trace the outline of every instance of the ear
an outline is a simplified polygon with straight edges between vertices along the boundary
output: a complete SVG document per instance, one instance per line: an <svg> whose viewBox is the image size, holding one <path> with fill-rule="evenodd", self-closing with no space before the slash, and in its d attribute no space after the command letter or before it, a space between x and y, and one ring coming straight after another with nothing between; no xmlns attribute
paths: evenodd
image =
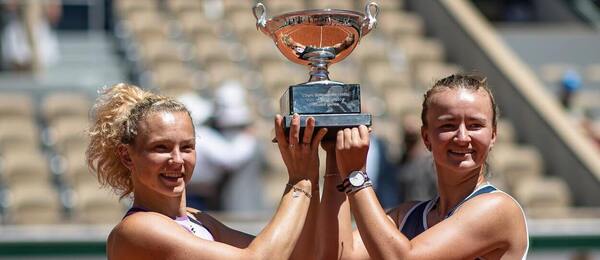
<svg viewBox="0 0 600 260"><path fill-rule="evenodd" d="M426 127L424 126L422 126L421 129L421 134L422 140L427 150L431 152L432 151L431 144L431 143L428 136Z"/></svg>
<svg viewBox="0 0 600 260"><path fill-rule="evenodd" d="M497 129L498 128L494 127L492 129L492 135L490 145L490 150L493 147L497 138Z"/></svg>
<svg viewBox="0 0 600 260"><path fill-rule="evenodd" d="M117 152L119 156L121 163L131 171L133 170L133 163L131 157L130 157L127 145L121 144L117 147Z"/></svg>

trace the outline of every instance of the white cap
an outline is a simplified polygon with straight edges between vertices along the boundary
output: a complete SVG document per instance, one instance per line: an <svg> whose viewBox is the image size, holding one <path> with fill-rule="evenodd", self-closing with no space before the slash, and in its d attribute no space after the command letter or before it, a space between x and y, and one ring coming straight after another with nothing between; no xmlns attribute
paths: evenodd
<svg viewBox="0 0 600 260"><path fill-rule="evenodd" d="M192 119L195 125L198 126L204 124L208 118L212 115L213 111L213 106L210 101L202 97L194 92L187 92L177 97L177 100L183 104L189 111Z"/></svg>
<svg viewBox="0 0 600 260"><path fill-rule="evenodd" d="M251 122L251 116L248 105L246 101L246 91L238 81L226 81L223 85L216 90L214 95L215 109L214 113L215 117L215 123L220 127L233 127L246 125Z"/></svg>

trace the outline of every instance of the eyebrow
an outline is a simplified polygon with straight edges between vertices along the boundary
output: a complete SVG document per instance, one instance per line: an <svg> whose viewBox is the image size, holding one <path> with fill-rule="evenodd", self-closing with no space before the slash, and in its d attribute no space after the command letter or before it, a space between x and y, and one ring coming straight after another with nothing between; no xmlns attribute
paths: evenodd
<svg viewBox="0 0 600 260"><path fill-rule="evenodd" d="M444 114L446 115L441 115L436 118L437 120L444 121L450 121L455 119L456 118L452 115ZM487 122L487 120L485 117L479 116L471 116L466 119L468 120L475 120L483 122Z"/></svg>

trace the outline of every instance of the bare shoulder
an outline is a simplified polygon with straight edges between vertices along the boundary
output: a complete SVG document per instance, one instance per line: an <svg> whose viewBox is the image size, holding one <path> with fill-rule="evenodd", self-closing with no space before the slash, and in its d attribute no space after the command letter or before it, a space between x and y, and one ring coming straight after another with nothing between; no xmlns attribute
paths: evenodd
<svg viewBox="0 0 600 260"><path fill-rule="evenodd" d="M401 204L396 207L392 208L387 211L387 215L393 220L397 227L398 227L400 223L409 210L419 203L419 201L412 201L408 202L405 202Z"/></svg>
<svg viewBox="0 0 600 260"><path fill-rule="evenodd" d="M495 217L499 220L506 219L514 223L514 218L518 217L522 218L524 217L522 209L516 200L509 195L503 192L495 192L491 193L483 194L469 200L462 206L458 209L456 213L463 211L477 215L482 214L491 215L487 217L494 219Z"/></svg>
<svg viewBox="0 0 600 260"><path fill-rule="evenodd" d="M146 256L159 256L163 253L168 253L170 248L162 242L173 236L186 236L186 232L182 229L173 221L169 218L163 215L152 212L138 212L127 217L120 222L110 233L107 243L107 252L110 259L131 259L142 258Z"/></svg>
<svg viewBox="0 0 600 260"><path fill-rule="evenodd" d="M521 207L511 196L503 192L494 192L480 195L464 203L453 216L459 217L470 223L464 223L480 231L480 235L491 237L495 237L502 241L506 242L514 248L524 249L527 245L527 227L525 217Z"/></svg>

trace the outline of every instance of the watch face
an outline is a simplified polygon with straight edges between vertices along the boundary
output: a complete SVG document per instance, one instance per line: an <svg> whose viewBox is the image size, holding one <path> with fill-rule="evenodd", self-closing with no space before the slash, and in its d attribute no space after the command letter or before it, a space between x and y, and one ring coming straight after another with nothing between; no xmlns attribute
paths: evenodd
<svg viewBox="0 0 600 260"><path fill-rule="evenodd" d="M365 180L365 178L361 172L357 171L353 172L352 172L348 179L351 185L357 187L355 186L360 186L364 184Z"/></svg>

